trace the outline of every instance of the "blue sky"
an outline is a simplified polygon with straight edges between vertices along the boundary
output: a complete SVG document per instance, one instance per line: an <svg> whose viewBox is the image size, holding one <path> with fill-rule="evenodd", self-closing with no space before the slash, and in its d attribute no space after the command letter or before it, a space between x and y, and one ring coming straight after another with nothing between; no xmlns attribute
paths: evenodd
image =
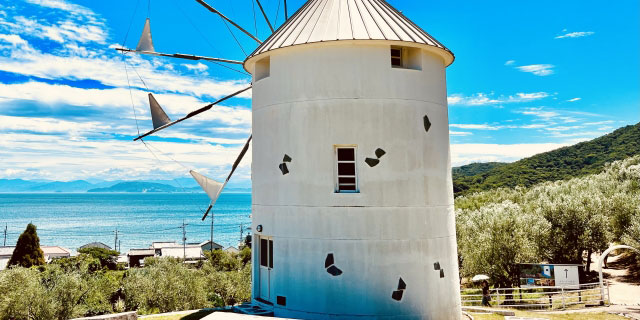
<svg viewBox="0 0 640 320"><path fill-rule="evenodd" d="M165 179L188 176L189 168L222 180L251 130L250 93L227 102L191 120L183 122L147 140L152 153L140 143L130 141L137 134L136 119L142 132L151 129L146 93L151 90L172 120L247 85L250 80L240 67L233 71L215 64L163 58L119 54L113 49L124 43L128 48L136 45L146 17L150 17L155 50L170 53L187 53L241 60L257 46L255 42L234 29L240 48L220 19L193 1L147 0L82 1L60 0L23 0L0 4L0 178L68 180L81 179ZM624 0L605 3L597 1L422 1L392 0L388 1L454 52L457 59L447 71L453 166L478 161L512 161L541 152L587 140L640 121L640 36L639 1ZM254 13L251 0L208 2L264 40L270 34L258 10ZM272 22L283 23L283 6L276 0L261 0ZM250 185L250 156L235 175L233 186ZM290 14L304 3L300 0L288 0Z"/></svg>

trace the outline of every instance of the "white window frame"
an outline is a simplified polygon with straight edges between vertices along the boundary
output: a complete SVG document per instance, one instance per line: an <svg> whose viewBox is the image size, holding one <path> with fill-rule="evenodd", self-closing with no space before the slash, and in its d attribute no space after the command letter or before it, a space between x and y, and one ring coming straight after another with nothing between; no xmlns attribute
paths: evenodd
<svg viewBox="0 0 640 320"><path fill-rule="evenodd" d="M336 193L359 193L358 167L357 162L358 157L357 150L357 145L334 145L334 164L335 162L334 171L335 182L334 191ZM355 171L354 175L338 175L338 167L339 163L354 163ZM355 190L340 190L339 178L355 178ZM354 149L354 160L338 160L338 149ZM353 185L351 184L341 184L344 185Z"/></svg>

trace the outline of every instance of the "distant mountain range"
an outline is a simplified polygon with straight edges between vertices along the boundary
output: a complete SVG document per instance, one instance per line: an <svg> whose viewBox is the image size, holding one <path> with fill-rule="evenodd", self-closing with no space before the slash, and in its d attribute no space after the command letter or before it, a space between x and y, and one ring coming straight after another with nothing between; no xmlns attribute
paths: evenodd
<svg viewBox="0 0 640 320"><path fill-rule="evenodd" d="M0 193L82 193L87 192L100 193L98 192L113 193L117 192L124 193L155 192L177 193L186 192L190 193L194 192L198 193L203 192L195 181L187 179L165 180L139 181L98 181L90 182L83 180L67 181L69 182L39 180L35 181L18 179L0 179ZM231 193L238 193L251 192L251 188L225 188L224 192Z"/></svg>
<svg viewBox="0 0 640 320"><path fill-rule="evenodd" d="M634 155L640 154L640 123L620 128L609 134L584 142L543 153L511 163L475 163L461 167L453 168L453 183L456 196L503 187L530 186L541 182L567 179L600 172L606 163L624 159Z"/></svg>

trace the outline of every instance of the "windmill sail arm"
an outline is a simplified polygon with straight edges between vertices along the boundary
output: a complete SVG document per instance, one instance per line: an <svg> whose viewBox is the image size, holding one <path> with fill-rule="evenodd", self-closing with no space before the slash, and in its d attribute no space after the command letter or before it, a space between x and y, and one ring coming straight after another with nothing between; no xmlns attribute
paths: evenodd
<svg viewBox="0 0 640 320"><path fill-rule="evenodd" d="M173 54L162 53L150 51L142 51L125 48L116 48L117 51L126 52L132 52L136 53L143 54L158 56L176 58L190 60L203 60L210 61L227 63L236 64L243 64L242 61L210 57L193 55L187 54L183 54L179 53Z"/></svg>
<svg viewBox="0 0 640 320"><path fill-rule="evenodd" d="M260 44L262 44L262 41L257 38L245 29L240 26L236 23L208 4L205 1L201 0L196 0L197 2L210 11L218 15L223 19L227 21L233 25L235 27L244 33L255 41Z"/></svg>
<svg viewBox="0 0 640 320"><path fill-rule="evenodd" d="M207 209L202 218L202 221L204 221L208 215L211 210L213 206L214 205L210 204Z"/></svg>
<svg viewBox="0 0 640 320"><path fill-rule="evenodd" d="M249 146L252 139L252 135L250 135L242 150L232 166L232 169L226 180L225 184L226 186L226 182L228 182L236 169L240 163L247 151Z"/></svg>
<svg viewBox="0 0 640 320"><path fill-rule="evenodd" d="M146 133L135 138L134 141L136 141L162 130L195 116L212 108L213 106L218 104L242 93L252 88L252 85L233 93L218 100L201 108L191 112L184 117L156 128Z"/></svg>

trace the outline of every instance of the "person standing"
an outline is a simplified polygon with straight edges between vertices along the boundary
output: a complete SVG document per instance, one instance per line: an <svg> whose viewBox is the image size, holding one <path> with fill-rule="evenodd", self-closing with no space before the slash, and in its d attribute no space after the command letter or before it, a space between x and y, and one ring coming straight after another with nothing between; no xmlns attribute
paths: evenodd
<svg viewBox="0 0 640 320"><path fill-rule="evenodd" d="M492 300L491 299L489 291L489 284L487 280L484 280L481 285L482 287L482 306L491 307L491 304L488 302Z"/></svg>

